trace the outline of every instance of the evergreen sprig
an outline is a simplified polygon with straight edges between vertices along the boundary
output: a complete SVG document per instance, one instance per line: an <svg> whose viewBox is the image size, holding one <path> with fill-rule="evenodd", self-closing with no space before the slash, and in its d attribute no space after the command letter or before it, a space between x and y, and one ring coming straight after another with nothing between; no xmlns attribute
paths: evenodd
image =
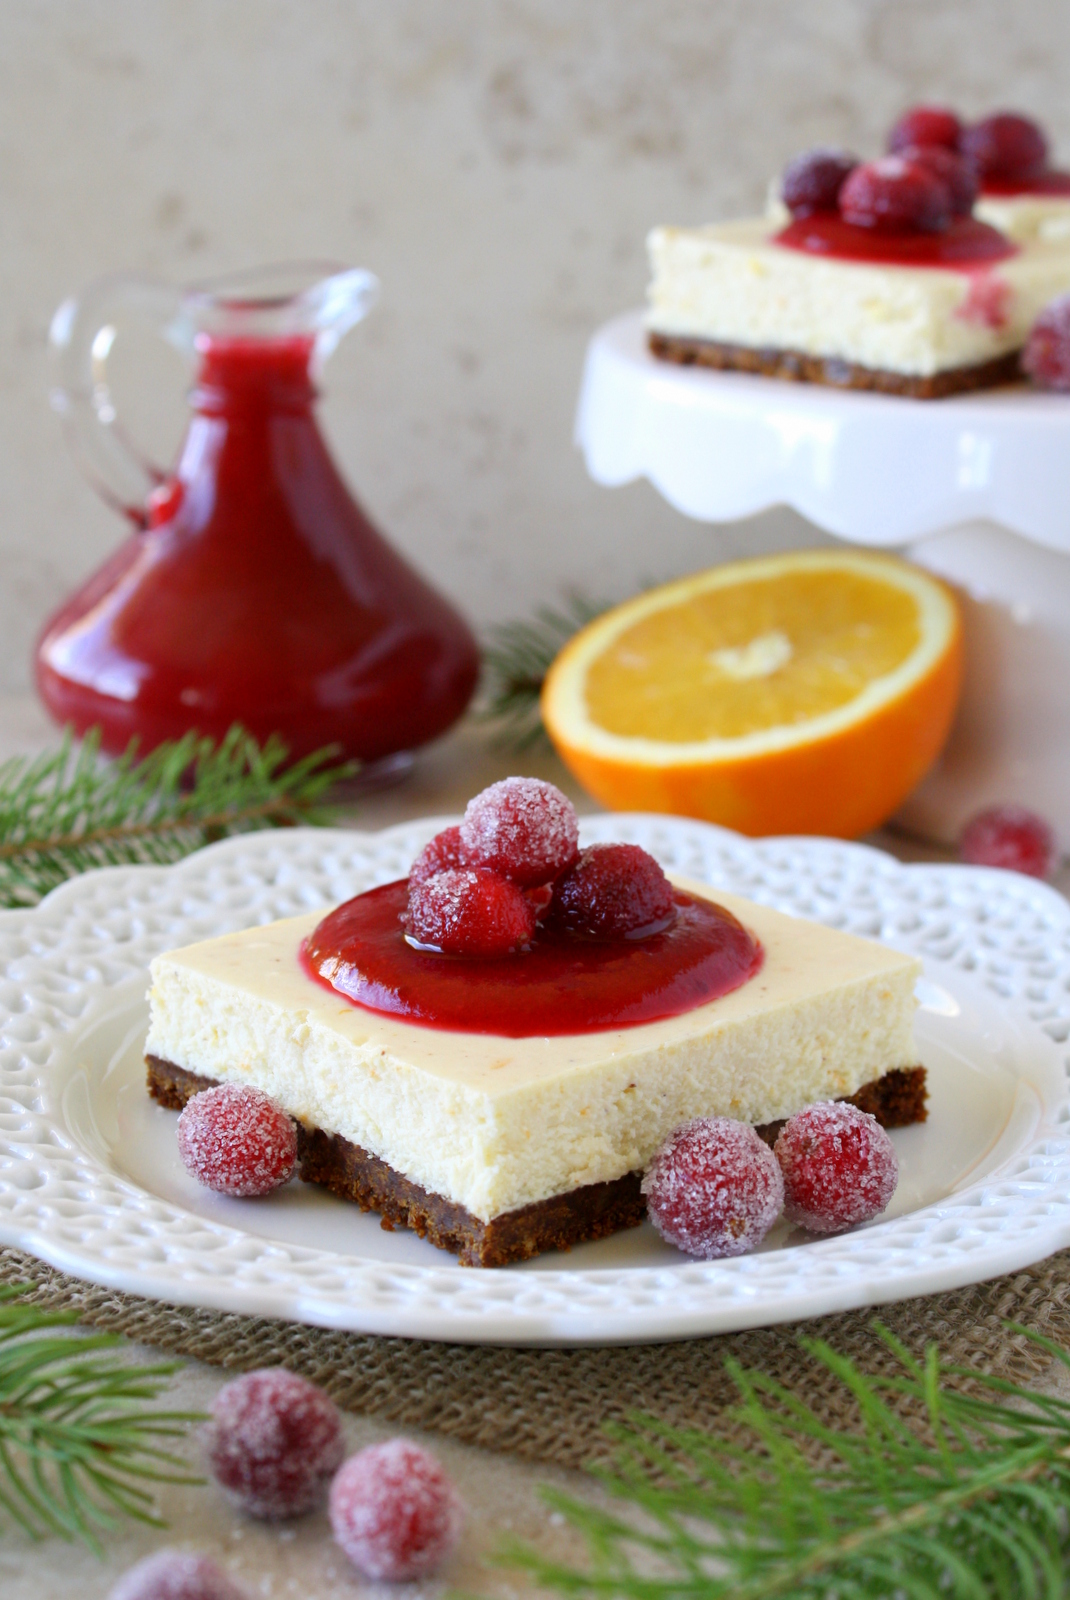
<svg viewBox="0 0 1070 1600"><path fill-rule="evenodd" d="M195 733L162 744L140 760L135 742L111 764L100 759L99 731L91 731L78 749L68 734L56 750L34 758L16 757L0 765L0 906L32 906L58 884L80 872L100 866L174 862L207 843L241 831L330 820L322 802L330 787L353 772L353 765L335 763L333 749L325 749L288 766L286 746L275 736L262 745L237 725L218 744Z"/></svg>
<svg viewBox="0 0 1070 1600"><path fill-rule="evenodd" d="M164 1525L154 1510L154 1483L196 1484L202 1481L168 1445L186 1435L199 1414L148 1408L180 1363L133 1366L108 1354L123 1342L115 1335L74 1336L69 1332L54 1332L77 1321L77 1313L51 1312L20 1302L18 1289L0 1289L0 1510L34 1539L50 1534L83 1541L99 1552L100 1537L124 1515L160 1528Z"/></svg>
<svg viewBox="0 0 1070 1600"><path fill-rule="evenodd" d="M539 713L539 699L546 675L556 655L576 632L608 608L610 603L573 595L559 608L540 606L530 620L515 620L492 629L482 657L488 677L488 693L484 716L500 725L500 743L516 753L547 742Z"/></svg>
<svg viewBox="0 0 1070 1600"><path fill-rule="evenodd" d="M572 1569L517 1543L503 1551L504 1564L524 1569L546 1590L577 1600L871 1600L1054 1600L1070 1593L1070 1402L1037 1394L1010 1382L950 1368L942 1375L935 1347L919 1363L887 1330L877 1330L899 1363L899 1374L872 1379L822 1341L804 1341L808 1350L833 1373L853 1399L860 1425L844 1432L824 1422L806 1402L768 1376L728 1363L742 1399L732 1415L743 1436L725 1440L643 1419L616 1430L617 1467L596 1472L609 1496L608 1509L548 1489L544 1497L585 1539L590 1559L585 1570ZM1029 1334L1067 1369L1070 1356L1049 1341ZM627 1504L624 1513L611 1509L614 1499Z"/></svg>

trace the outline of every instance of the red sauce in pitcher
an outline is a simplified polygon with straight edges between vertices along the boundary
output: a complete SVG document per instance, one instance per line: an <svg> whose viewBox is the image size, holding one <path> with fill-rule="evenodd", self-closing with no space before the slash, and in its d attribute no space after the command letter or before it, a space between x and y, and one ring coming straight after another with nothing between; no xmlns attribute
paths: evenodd
<svg viewBox="0 0 1070 1600"><path fill-rule="evenodd" d="M135 734L144 750L193 728L219 738L237 720L261 740L280 733L295 758L332 742L346 755L369 763L432 740L462 714L479 672L476 642L463 619L380 535L346 487L326 448L314 415L313 336L231 337L200 333L190 425L173 474L149 495L133 537L49 620L37 649L39 689L52 715L81 732L100 723L105 750L119 752Z"/></svg>

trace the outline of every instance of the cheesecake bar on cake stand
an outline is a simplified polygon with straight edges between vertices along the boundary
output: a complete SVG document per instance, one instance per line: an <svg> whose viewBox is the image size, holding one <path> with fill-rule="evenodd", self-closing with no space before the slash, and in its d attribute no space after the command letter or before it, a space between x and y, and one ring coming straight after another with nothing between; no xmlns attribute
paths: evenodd
<svg viewBox="0 0 1070 1600"><path fill-rule="evenodd" d="M1070 397L1016 383L930 400L671 362L652 354L645 314L637 309L600 328L588 349L574 432L591 477L610 487L645 478L676 508L696 520L728 523L777 505L789 505L826 533L860 544L894 548L954 584L963 600L967 651L966 678L958 719L942 758L899 815L904 825L934 840L954 841L968 816L986 804L1015 801L1046 814L1062 838L1070 838L1070 587L1070 521L1065 510L1066 461L1070 458Z"/></svg>

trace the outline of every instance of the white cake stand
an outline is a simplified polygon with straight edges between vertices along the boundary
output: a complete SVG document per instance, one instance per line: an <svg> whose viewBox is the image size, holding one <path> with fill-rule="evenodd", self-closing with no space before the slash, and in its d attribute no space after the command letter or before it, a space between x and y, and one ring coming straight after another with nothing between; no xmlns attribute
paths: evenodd
<svg viewBox="0 0 1070 1600"><path fill-rule="evenodd" d="M1038 809L1070 841L1070 398L1016 386L932 403L673 365L650 356L638 311L603 326L589 345L575 433L593 479L611 487L645 476L675 508L696 519L722 523L784 503L836 536L864 545L895 547L959 587L966 619L967 669L962 705L949 743L938 764L900 813L902 823L934 839L953 840L970 813L987 804L1015 800Z"/></svg>

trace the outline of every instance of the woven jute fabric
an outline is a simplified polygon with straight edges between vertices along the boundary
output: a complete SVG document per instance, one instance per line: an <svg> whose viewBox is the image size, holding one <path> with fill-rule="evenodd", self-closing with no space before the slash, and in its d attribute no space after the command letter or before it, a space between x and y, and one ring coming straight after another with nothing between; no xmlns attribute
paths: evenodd
<svg viewBox="0 0 1070 1600"><path fill-rule="evenodd" d="M725 1414L739 1396L724 1359L761 1370L798 1392L830 1423L847 1423L852 1403L831 1373L808 1354L799 1336L823 1339L870 1374L892 1371L896 1363L872 1327L875 1316L915 1354L936 1341L944 1361L1006 1378L1034 1380L1052 1364L1045 1351L1006 1326L1012 1321L1070 1348L1070 1250L1021 1272L947 1293L788 1325L660 1345L534 1349L449 1344L345 1333L298 1324L165 1304L81 1282L13 1249L0 1250L0 1282L28 1284L27 1299L41 1306L74 1311L84 1325L117 1332L164 1351L238 1371L283 1364L323 1386L343 1408L406 1428L428 1430L535 1461L575 1467L612 1458L605 1425L642 1413L675 1425L730 1432Z"/></svg>

